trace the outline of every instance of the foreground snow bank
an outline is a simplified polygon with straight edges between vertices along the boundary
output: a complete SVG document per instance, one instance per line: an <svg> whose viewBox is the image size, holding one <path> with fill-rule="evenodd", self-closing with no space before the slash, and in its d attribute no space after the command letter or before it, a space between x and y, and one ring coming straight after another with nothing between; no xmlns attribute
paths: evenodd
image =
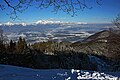
<svg viewBox="0 0 120 80"><path fill-rule="evenodd" d="M71 69L73 70L57 69L47 69L43 70L43 69L41 70L37 69L33 69L18 67L7 65L0 65L0 80L73 80L88 79L113 79L115 80L120 79L120 72L103 72L105 73L101 72L90 71L84 70L77 70Z"/></svg>

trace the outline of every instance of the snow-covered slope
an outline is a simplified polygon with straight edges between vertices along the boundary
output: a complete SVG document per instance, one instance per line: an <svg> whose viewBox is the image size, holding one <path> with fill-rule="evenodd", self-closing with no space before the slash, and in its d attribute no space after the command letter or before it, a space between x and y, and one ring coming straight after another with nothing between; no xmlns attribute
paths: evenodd
<svg viewBox="0 0 120 80"><path fill-rule="evenodd" d="M73 80L88 79L112 79L116 80L120 79L120 72L103 72L105 73L101 72L90 71L82 70L77 70L71 69L73 70L57 69L44 69L46 70L33 69L18 67L7 65L0 65L0 80Z"/></svg>

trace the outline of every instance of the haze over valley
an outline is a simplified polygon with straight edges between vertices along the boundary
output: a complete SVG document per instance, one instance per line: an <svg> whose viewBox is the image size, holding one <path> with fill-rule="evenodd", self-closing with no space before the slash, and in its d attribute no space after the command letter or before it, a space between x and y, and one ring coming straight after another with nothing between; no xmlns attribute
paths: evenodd
<svg viewBox="0 0 120 80"><path fill-rule="evenodd" d="M20 23L22 24L8 22L3 24L1 24L2 28L4 32L4 33L8 39L9 40L17 41L18 40L20 36L26 39L28 43L42 42L51 41L58 41L56 42L67 41L72 42L81 41L88 37L89 36L97 32L99 32L103 30L107 30L113 26L113 24L109 23L94 23L94 24L78 22L72 23L68 22L64 23L66 22L55 21L57 22L49 21L37 21L36 23L32 24Z"/></svg>

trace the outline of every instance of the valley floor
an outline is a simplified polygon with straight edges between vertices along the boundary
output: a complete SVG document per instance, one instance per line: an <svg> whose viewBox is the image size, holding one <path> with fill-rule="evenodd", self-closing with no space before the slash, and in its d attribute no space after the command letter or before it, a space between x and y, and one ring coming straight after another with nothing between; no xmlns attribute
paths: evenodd
<svg viewBox="0 0 120 80"><path fill-rule="evenodd" d="M65 69L34 69L19 67L7 65L4 65L0 64L0 80L73 80L88 79L103 79L101 80L106 79L119 80L120 78L120 72L99 72L93 71L81 70L67 69L69 70Z"/></svg>

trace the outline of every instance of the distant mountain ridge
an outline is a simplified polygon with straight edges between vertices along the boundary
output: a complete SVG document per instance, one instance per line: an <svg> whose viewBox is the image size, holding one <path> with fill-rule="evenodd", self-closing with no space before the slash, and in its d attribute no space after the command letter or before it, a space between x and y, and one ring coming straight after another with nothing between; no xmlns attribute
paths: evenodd
<svg viewBox="0 0 120 80"><path fill-rule="evenodd" d="M37 42L48 41L50 38L50 40L59 41L66 41L75 42L84 40L84 39L93 34L99 31L103 30L107 30L109 25L109 27L113 25L109 24L81 24L69 23L51 24L25 24L24 23L22 24L18 24L18 23L13 25L14 24L8 23L11 24L11 26L7 25L1 25L0 28L1 26L4 32L8 38L9 39L13 39L11 40L17 41L17 40L21 34L24 35L24 36L29 43L33 43ZM23 24L25 25L23 27ZM23 37L22 35L21 37Z"/></svg>
<svg viewBox="0 0 120 80"><path fill-rule="evenodd" d="M30 25L34 25L45 24L43 25L50 24L88 24L85 22L65 22L59 21L45 20L38 20L38 21L31 23L27 23L23 22L19 23L8 22L4 23L0 23L0 26L9 26L20 25L25 26Z"/></svg>
<svg viewBox="0 0 120 80"><path fill-rule="evenodd" d="M95 54L105 56L111 58L115 58L113 59L117 58L115 59L120 59L120 31L115 31L105 30L94 34L90 36L84 40L83 41L83 42L78 41L78 42L73 43L72 46L74 47L75 51L87 53Z"/></svg>
<svg viewBox="0 0 120 80"><path fill-rule="evenodd" d="M102 41L107 42L109 40L114 40L112 39L116 40L114 39L120 39L120 31L117 30L117 31L103 30L103 31L96 33L95 34L90 36L86 39L84 40L85 42L94 41Z"/></svg>

